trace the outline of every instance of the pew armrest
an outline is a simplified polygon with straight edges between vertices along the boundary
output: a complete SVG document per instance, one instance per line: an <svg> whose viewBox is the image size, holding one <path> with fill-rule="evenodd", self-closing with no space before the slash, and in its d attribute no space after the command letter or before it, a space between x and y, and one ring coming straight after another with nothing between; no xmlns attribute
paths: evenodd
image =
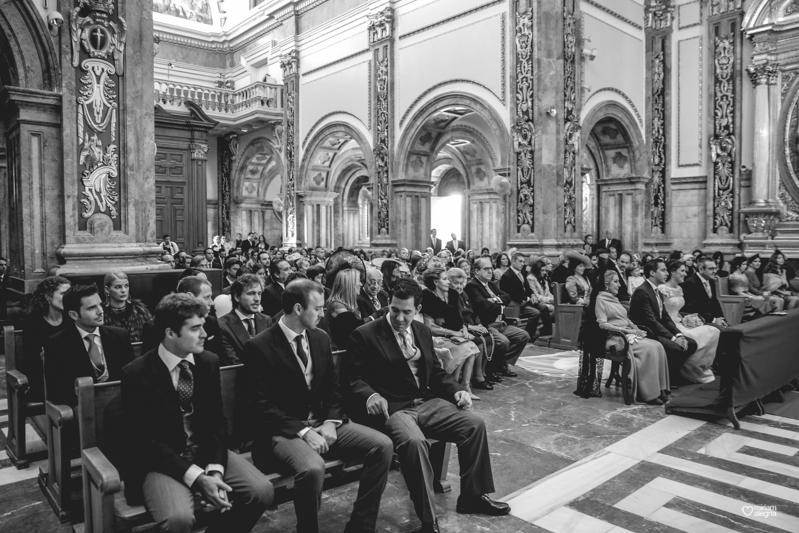
<svg viewBox="0 0 799 533"><path fill-rule="evenodd" d="M26 376L17 370L8 370L6 373L7 386L15 390L19 394L24 393L28 391L30 386L28 380L27 376Z"/></svg>
<svg viewBox="0 0 799 533"><path fill-rule="evenodd" d="M46 405L46 412L48 419L57 427L62 429L64 425L74 421L74 411L70 406L59 404L55 404L47 400Z"/></svg>
<svg viewBox="0 0 799 533"><path fill-rule="evenodd" d="M120 476L118 471L99 448L92 447L82 450L82 465L91 484L99 490L101 494L116 494L121 488L121 483Z"/></svg>

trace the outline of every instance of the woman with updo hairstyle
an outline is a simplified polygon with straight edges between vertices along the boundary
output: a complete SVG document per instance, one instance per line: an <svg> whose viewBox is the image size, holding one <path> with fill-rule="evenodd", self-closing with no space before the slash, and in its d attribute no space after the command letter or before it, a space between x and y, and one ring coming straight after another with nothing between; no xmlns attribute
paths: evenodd
<svg viewBox="0 0 799 533"><path fill-rule="evenodd" d="M128 276L123 272L109 272L104 279L104 283L106 299L103 305L105 315L104 320L104 325L120 327L128 331L131 342L138 342L142 340L142 334L145 324L153 325L153 317L145 305L140 300L131 300Z"/></svg>
<svg viewBox="0 0 799 533"><path fill-rule="evenodd" d="M43 376L43 369L41 353L44 342L53 335L61 331L73 323L63 308L63 295L71 287L71 282L66 278L59 276L49 276L41 281L33 293L23 327L23 350L22 365L18 370L27 376L30 386L27 396L30 401L43 401L44 397Z"/></svg>
<svg viewBox="0 0 799 533"><path fill-rule="evenodd" d="M388 259L382 262L380 269L383 276L383 290L390 294L390 288L393 284L396 281L401 278L400 266L399 262Z"/></svg>

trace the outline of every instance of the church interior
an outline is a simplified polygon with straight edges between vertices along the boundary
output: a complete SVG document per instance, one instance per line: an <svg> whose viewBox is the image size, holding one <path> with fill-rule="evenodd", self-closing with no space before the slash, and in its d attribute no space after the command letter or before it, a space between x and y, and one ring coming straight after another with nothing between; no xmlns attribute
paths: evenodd
<svg viewBox="0 0 799 533"><path fill-rule="evenodd" d="M799 0L0 0L0 327L0 533L154 531L144 508L127 505L116 478L96 477L87 451L106 451L94 402L68 407L28 397L32 357L21 341L37 301L53 309L54 292L41 297L43 281L58 275L65 284L95 283L109 306L108 273L121 273L150 314L183 277L203 275L213 288L216 317L233 284L237 268L259 276L271 283L284 289L278 264L317 282L338 255L363 265L359 290L367 291L365 271L381 270L388 298L391 279L412 278L430 293L462 295L476 307L469 283L506 290L506 274L518 273L523 301L503 301L497 324L530 336L512 362L482 361L471 356L473 411L485 421L496 489L490 498L510 505L510 514L498 518L456 513L461 475L457 446L448 444L435 499L441 531L472 533L799 532L799 284ZM320 532L343 532L358 492L358 467L328 471L319 512ZM382 498L376 531L411 533L421 526L397 461ZM255 532L298 532L291 479L277 476L275 501L254 527ZM644 327L635 294L650 290L655 314L668 317L667 339ZM656 396L643 397L652 369L634 345L650 342L666 366ZM672 347L708 354L696 380L674 370ZM615 346L599 308L607 295L626 320ZM690 277L717 312L708 319L689 293ZM467 289L448 291L465 271ZM441 269L446 289L427 278ZM669 286L681 305L671 312Z"/></svg>

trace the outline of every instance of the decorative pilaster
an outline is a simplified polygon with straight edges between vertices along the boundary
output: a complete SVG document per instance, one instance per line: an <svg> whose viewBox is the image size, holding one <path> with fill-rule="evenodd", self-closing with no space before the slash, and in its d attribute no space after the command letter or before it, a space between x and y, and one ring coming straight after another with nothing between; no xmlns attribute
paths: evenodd
<svg viewBox="0 0 799 533"><path fill-rule="evenodd" d="M280 57L280 65L283 72L284 91L285 97L284 122L285 141L283 150L285 169L285 176L283 184L284 207L283 246L288 247L296 245L297 216L296 211L297 200L296 196L297 154L299 148L296 133L296 120L299 108L298 94L299 82L299 54L297 50L292 50Z"/></svg>
<svg viewBox="0 0 799 533"><path fill-rule="evenodd" d="M372 76L372 105L373 113L372 122L375 126L373 132L374 147L373 151L376 173L374 179L376 223L376 233L372 239L374 245L389 245L393 243L390 224L389 190L393 157L392 138L393 119L392 114L394 98L393 75L393 8L387 7L381 11L368 16L368 38L375 67Z"/></svg>
<svg viewBox="0 0 799 533"><path fill-rule="evenodd" d="M670 100L670 56L674 6L672 0L648 0L645 5L645 23L647 59L649 66L647 77L647 98L650 120L648 126L648 136L651 140L651 181L649 187L650 229L651 239L646 242L657 246L666 246L671 243L667 240L668 232L668 218L667 214L669 191L667 180L670 164L669 159L669 115L667 104Z"/></svg>
<svg viewBox="0 0 799 533"><path fill-rule="evenodd" d="M708 177L707 234L703 245L724 251L737 251L739 243L740 176L739 145L741 130L742 101L741 94L742 73L740 69L742 50L741 20L743 16L742 0L718 0L708 4L708 41L711 45L712 62L712 100L713 112L709 113L707 126L710 130L709 147L711 169Z"/></svg>
<svg viewBox="0 0 799 533"><path fill-rule="evenodd" d="M220 224L220 234L230 238L231 236L231 210L230 210L232 199L231 189L233 168L238 157L239 140L237 133L229 133L218 138L218 178L219 202Z"/></svg>
<svg viewBox="0 0 799 533"><path fill-rule="evenodd" d="M305 231L304 242L311 243L315 246L321 246L325 248L332 248L334 245L334 228L335 224L334 215L334 201L338 193L326 191L307 191L303 193L303 200L305 215Z"/></svg>
<svg viewBox="0 0 799 533"><path fill-rule="evenodd" d="M576 48L577 34L575 27L575 0L566 0L564 6L564 141L564 230L567 234L574 234L577 228L577 162L580 143L580 134L579 113L577 94L577 65L578 57Z"/></svg>
<svg viewBox="0 0 799 533"><path fill-rule="evenodd" d="M535 192L534 187L535 165L534 161L536 132L534 121L533 37L534 9L532 4L525 9L521 9L516 13L515 28L516 33L515 90L515 120L511 130L515 159L515 180L511 180L515 187L515 232L523 237L535 232Z"/></svg>

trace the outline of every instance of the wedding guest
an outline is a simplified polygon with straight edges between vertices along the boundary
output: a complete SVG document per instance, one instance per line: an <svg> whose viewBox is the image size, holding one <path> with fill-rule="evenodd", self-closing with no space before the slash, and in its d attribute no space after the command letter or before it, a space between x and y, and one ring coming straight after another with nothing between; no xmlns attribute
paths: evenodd
<svg viewBox="0 0 799 533"><path fill-rule="evenodd" d="M493 272L493 281L498 282L502 276L510 267L511 262L508 254L503 252L498 255L495 262L495 269Z"/></svg>
<svg viewBox="0 0 799 533"><path fill-rule="evenodd" d="M746 272L748 266L746 257L739 256L734 258L730 268L731 272L728 278L728 288L730 293L746 297L746 307L754 310L759 314L767 314L774 309L769 298L752 292Z"/></svg>
<svg viewBox="0 0 799 533"><path fill-rule="evenodd" d="M785 305L785 309L789 310L799 307L799 297L790 287L788 283L785 267L785 256L779 251L775 251L770 258L769 262L765 268L764 273L763 282L764 288L774 294L783 298Z"/></svg>
<svg viewBox="0 0 799 533"><path fill-rule="evenodd" d="M129 277L123 272L110 272L104 278L104 283L106 299L103 305L105 316L104 320L106 326L114 326L123 328L128 332L131 342L138 342L142 340L142 333L146 324L152 325L153 317L145 305L140 300L131 300Z"/></svg>
<svg viewBox="0 0 799 533"><path fill-rule="evenodd" d="M756 295L761 296L767 299L773 311L782 311L784 307L785 303L784 299L779 295L773 294L762 287L762 281L759 274L761 268L762 262L759 254L755 254L747 259L747 267L745 272L749 285L749 292Z"/></svg>
<svg viewBox="0 0 799 533"><path fill-rule="evenodd" d="M569 276L566 280L565 286L570 298L570 303L580 305L587 306L590 300L591 290L591 284L585 276L585 271L592 268L591 262L584 256L580 257L574 257L570 259L568 264Z"/></svg>

